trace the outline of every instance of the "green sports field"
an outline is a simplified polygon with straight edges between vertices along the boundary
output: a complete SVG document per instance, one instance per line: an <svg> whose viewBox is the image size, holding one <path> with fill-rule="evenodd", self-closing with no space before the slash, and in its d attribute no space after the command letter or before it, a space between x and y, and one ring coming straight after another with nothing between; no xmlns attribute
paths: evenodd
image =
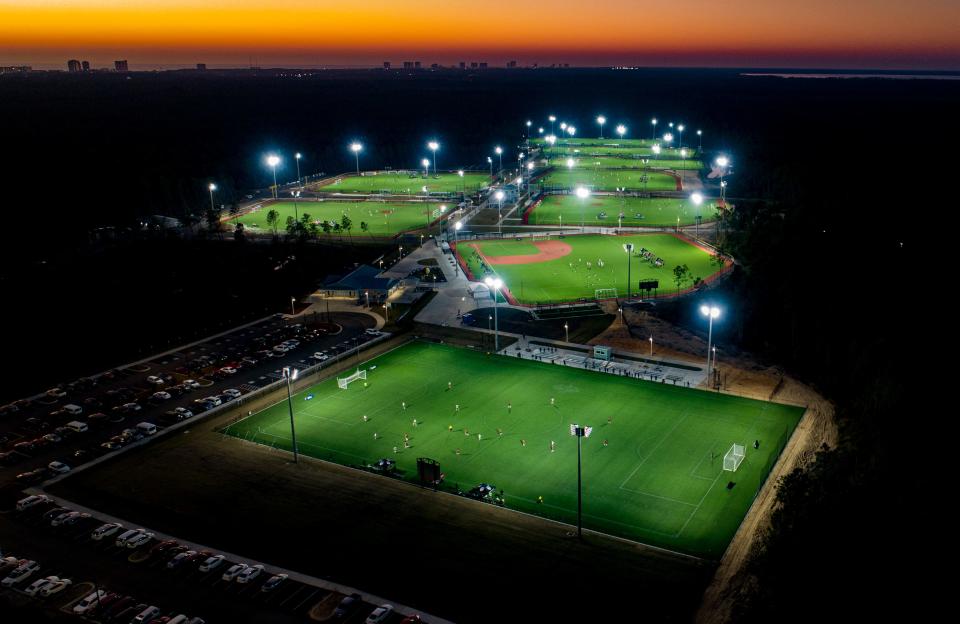
<svg viewBox="0 0 960 624"><path fill-rule="evenodd" d="M622 139L609 137L601 139L597 137L591 138L582 137L566 138L557 135L557 140L555 146L566 147L564 146L580 147L584 146L597 147L608 147L618 149L633 147L642 147L652 145L659 140L653 139L626 138ZM531 139L531 144L544 146L547 145L546 139L537 137L539 138Z"/></svg>
<svg viewBox="0 0 960 624"><path fill-rule="evenodd" d="M618 217L622 212L623 216L620 225L628 227L689 225L695 223L696 216L701 215L704 221L714 219L716 208L710 201L697 207L688 199L623 197L594 194L583 200L573 195L548 195L527 215L527 223L533 225L554 225L567 224L571 226L579 225L582 219L583 225L618 227Z"/></svg>
<svg viewBox="0 0 960 624"><path fill-rule="evenodd" d="M504 280L505 286L518 303L531 305L536 304L594 299L597 289L616 288L618 296L626 296L627 258L622 246L626 243L634 243L635 252L630 269L632 289L636 288L638 280L657 279L660 293L676 292L673 270L676 265L688 265L690 279L681 285L681 289L691 286L694 278L705 279L719 271L707 251L671 234L597 235L552 236L549 241L534 242L528 239L485 240L461 242L455 249L476 279L493 272ZM664 261L663 267L655 267L651 261L635 256L643 247Z"/></svg>
<svg viewBox="0 0 960 624"><path fill-rule="evenodd" d="M648 147L626 147L604 146L563 146L550 149L546 153L547 157L588 156L629 156L654 158L652 149ZM680 148L666 147L661 147L660 158L667 158L680 159L682 155ZM688 157L692 158L696 156L696 149L686 148Z"/></svg>
<svg viewBox="0 0 960 624"><path fill-rule="evenodd" d="M446 487L469 489L483 481L503 490L506 507L570 523L576 519L576 440L568 431L572 422L594 427L592 435L582 441L584 527L706 558L719 559L801 416L803 409L494 354L416 341L359 365L367 371L367 385L356 380L344 391L333 378L303 389L292 398L299 451L303 454L347 465L368 465L382 458L393 458L404 479L416 481L416 458L425 457L439 461ZM279 449L290 449L290 424L286 400L227 427L226 434ZM723 456L734 442L746 446L746 456L736 473L722 470ZM411 448L404 449L404 434L409 435Z"/></svg>
<svg viewBox="0 0 960 624"><path fill-rule="evenodd" d="M641 158L635 158L611 156L598 156L572 155L556 157L549 159L549 164L558 168L569 167L569 160L573 160L573 168L619 168L643 170L645 166ZM700 170L704 164L698 160L690 158L686 159L654 159L650 158L647 167L680 170Z"/></svg>
<svg viewBox="0 0 960 624"><path fill-rule="evenodd" d="M325 221L339 223L344 215L349 216L352 222L351 235L356 237L373 236L392 236L402 232L423 228L440 216L440 202L394 202L390 203L373 201L354 202L344 201L301 201L296 203L296 210L293 202L279 202L265 205L259 209L237 217L235 221L243 224L245 228L252 232L271 232L265 218L270 209L275 209L279 214L277 230L281 233L285 232L287 218L308 214L312 221L320 222ZM366 223L369 229L365 233L361 227L361 223Z"/></svg>
<svg viewBox="0 0 960 624"><path fill-rule="evenodd" d="M386 192L396 194L453 193L463 192L472 193L488 185L490 178L486 173L467 173L462 177L455 173L442 173L425 177L422 172L398 171L381 171L379 172L367 172L363 175L346 174L336 178L331 183L310 188L315 191L346 193L373 193Z"/></svg>
<svg viewBox="0 0 960 624"><path fill-rule="evenodd" d="M581 185L596 190L614 191L617 187L645 191L672 191L677 190L677 182L674 177L663 173L647 173L647 183L642 182L643 170L595 169L569 169L564 167L557 168L535 181L548 187L574 188Z"/></svg>

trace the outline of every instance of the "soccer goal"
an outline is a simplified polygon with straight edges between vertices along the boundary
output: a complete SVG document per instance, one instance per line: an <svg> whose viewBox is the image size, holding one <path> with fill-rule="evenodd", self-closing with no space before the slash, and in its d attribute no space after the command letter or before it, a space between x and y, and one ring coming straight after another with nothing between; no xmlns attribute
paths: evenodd
<svg viewBox="0 0 960 624"><path fill-rule="evenodd" d="M617 294L617 288L601 288L599 289L595 289L595 299L599 300L608 299L616 299L618 295Z"/></svg>
<svg viewBox="0 0 960 624"><path fill-rule="evenodd" d="M367 380L367 370L357 370L356 372L346 377L342 378L337 378L338 387L342 389L347 389L350 383L353 381L360 379Z"/></svg>
<svg viewBox="0 0 960 624"><path fill-rule="evenodd" d="M725 455L723 462L723 469L727 471L735 472L742 462L745 456L745 446L734 443Z"/></svg>

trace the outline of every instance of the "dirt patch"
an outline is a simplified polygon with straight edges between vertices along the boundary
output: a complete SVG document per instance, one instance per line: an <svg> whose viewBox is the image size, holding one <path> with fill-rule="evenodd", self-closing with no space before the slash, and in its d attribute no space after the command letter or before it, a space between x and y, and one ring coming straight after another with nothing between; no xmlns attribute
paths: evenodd
<svg viewBox="0 0 960 624"><path fill-rule="evenodd" d="M539 250L537 254L494 256L488 256L482 253L476 244L472 243L468 245L479 253L485 262L489 265L514 265L538 263L545 262L569 255L572 251L572 247L566 242L551 240L549 241L536 241L531 243Z"/></svg>

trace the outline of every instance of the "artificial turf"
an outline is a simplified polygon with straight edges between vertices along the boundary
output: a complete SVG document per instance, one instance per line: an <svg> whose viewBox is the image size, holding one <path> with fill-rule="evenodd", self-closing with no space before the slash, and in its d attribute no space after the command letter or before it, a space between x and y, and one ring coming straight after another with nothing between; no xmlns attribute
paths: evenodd
<svg viewBox="0 0 960 624"><path fill-rule="evenodd" d="M365 172L360 176L353 174L345 174L332 179L330 183L314 187L313 190L325 192L350 193L373 193L386 192L396 194L455 193L461 192L472 193L488 185L491 178L485 173L467 172L462 177L455 173L441 173L424 177L423 172L397 171L380 171L378 172Z"/></svg>
<svg viewBox="0 0 960 624"><path fill-rule="evenodd" d="M570 146L574 147L585 146L603 146L615 148L640 147L652 145L659 142L659 139L625 138L615 138L609 137L601 139L597 137L589 138L585 137L565 138L559 136L553 145L558 146ZM548 142L543 138L538 137L530 140L533 145L546 146Z"/></svg>
<svg viewBox="0 0 960 624"><path fill-rule="evenodd" d="M683 159L649 159L646 166L641 158L609 156L570 155L550 158L549 165L559 168L569 167L571 158L573 168L597 168L602 169L607 168L634 169L657 168L679 170L699 170L704 166L699 160L691 158Z"/></svg>
<svg viewBox="0 0 960 624"><path fill-rule="evenodd" d="M659 293L676 292L673 269L678 265L687 264L690 278L681 285L681 289L691 286L694 278L706 279L720 270L704 249L671 234L599 235L552 236L551 241L569 244L570 254L553 259L539 260L532 258L528 264L495 264L497 256L537 255L539 251L530 239L481 240L458 243L456 251L476 280L491 272L500 277L516 302L529 305L594 299L597 289L616 288L619 296L626 296L627 258L622 244L634 243L634 254L630 265L631 289L635 294L638 280L659 280ZM664 260L663 266L657 267L645 259L635 256L643 247Z"/></svg>
<svg viewBox="0 0 960 624"><path fill-rule="evenodd" d="M278 211L278 231L284 233L288 217L302 218L305 214L310 215L311 221L340 223L345 214L353 221L350 235L358 237L377 236L392 236L402 232L426 227L440 216L439 210L444 204L436 202L393 202L363 201L359 202L341 201L300 201L295 204L291 202L278 202L264 205L257 210L236 217L236 221L252 232L270 232L266 219L269 210ZM364 232L361 227L361 223L367 223L368 231ZM338 236L335 232L330 236Z"/></svg>
<svg viewBox="0 0 960 624"><path fill-rule="evenodd" d="M545 153L549 157L562 157L582 155L587 156L608 156L645 157L654 158L653 150L649 147L590 146L576 146L572 145L552 148ZM668 158L681 159L681 148L668 147L661 146L659 158ZM688 157L692 158L697 156L697 150L690 148L685 148Z"/></svg>
<svg viewBox="0 0 960 624"><path fill-rule="evenodd" d="M644 172L640 170L618 169L569 169L565 167L553 169L535 182L548 187L573 188L579 186L583 186L596 190L612 191L618 188L647 191L672 191L677 190L677 181L673 176L663 173L646 172L647 182L643 181Z"/></svg>
<svg viewBox="0 0 960 624"><path fill-rule="evenodd" d="M582 220L584 225L613 227L620 225L628 227L689 225L695 223L696 216L701 215L704 221L713 219L716 213L715 205L708 201L696 207L689 199L622 197L594 194L584 199L571 194L561 195L548 195L527 214L527 223L533 225L560 225L579 226ZM617 223L620 213L624 217ZM606 216L601 218L603 212Z"/></svg>
<svg viewBox="0 0 960 624"><path fill-rule="evenodd" d="M803 412L798 408L541 362L416 341L357 366L367 371L367 382L355 381L344 391L333 378L302 389L292 399L299 452L346 465L369 465L381 458L392 458L404 479L416 480L416 458L425 457L439 461L447 487L457 485L466 491L483 481L503 490L506 507L570 523L575 522L577 499L577 445L568 428L573 422L594 427L582 445L584 527L713 560L721 556ZM225 433L256 443L290 450L290 422L286 400L225 428ZM736 472L722 471L722 457L734 442L747 446L746 457ZM411 447L404 449L404 434L409 436Z"/></svg>

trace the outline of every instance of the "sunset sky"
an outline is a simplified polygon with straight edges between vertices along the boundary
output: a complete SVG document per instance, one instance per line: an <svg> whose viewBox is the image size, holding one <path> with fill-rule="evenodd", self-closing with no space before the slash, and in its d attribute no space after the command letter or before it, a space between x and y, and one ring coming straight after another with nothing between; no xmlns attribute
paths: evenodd
<svg viewBox="0 0 960 624"><path fill-rule="evenodd" d="M610 0L600 2L583 0L472 1L456 0L367 0L356 2L317 0L0 0L0 64L31 64L37 67L63 67L67 58L89 59L97 67L119 58L130 59L131 68L186 65L204 61L210 66L245 66L252 61L263 66L378 65L383 61L421 60L426 63L483 60L498 64L513 58L524 64L565 62L575 65L668 65L960 69L960 2L953 0Z"/></svg>

